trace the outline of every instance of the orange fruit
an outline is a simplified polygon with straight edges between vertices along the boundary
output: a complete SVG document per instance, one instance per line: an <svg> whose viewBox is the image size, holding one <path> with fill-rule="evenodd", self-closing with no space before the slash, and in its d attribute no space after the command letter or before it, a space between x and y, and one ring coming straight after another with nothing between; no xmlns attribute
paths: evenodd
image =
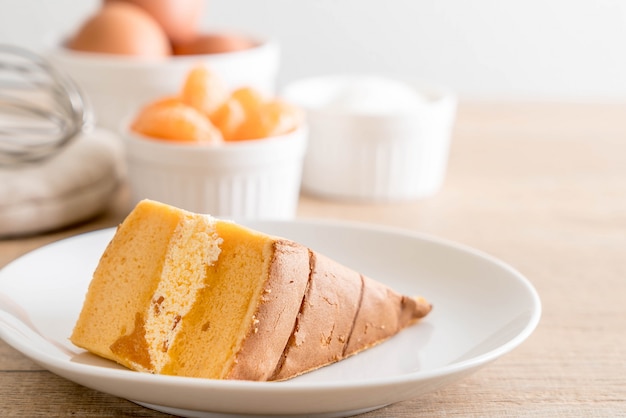
<svg viewBox="0 0 626 418"><path fill-rule="evenodd" d="M302 122L302 118L299 109L284 102L279 100L272 100L262 104L254 112L247 114L247 118L239 127L233 136L234 140L259 139L282 135L290 132L296 129Z"/></svg>
<svg viewBox="0 0 626 418"><path fill-rule="evenodd" d="M293 131L299 127L303 122L304 117L302 111L298 108L290 104L278 99L266 103L261 113L265 115L265 121L264 125L267 131L267 136L274 136L283 135Z"/></svg>
<svg viewBox="0 0 626 418"><path fill-rule="evenodd" d="M231 98L238 101L248 113L252 112L258 108L261 104L265 102L265 98L260 92L255 89L251 87L242 87L234 90L232 93Z"/></svg>
<svg viewBox="0 0 626 418"><path fill-rule="evenodd" d="M250 117L259 111L264 102L264 97L257 91L250 87L243 87L233 91L228 99L212 114L211 119L215 126L221 130L225 140L231 140L250 139L238 137L237 133Z"/></svg>
<svg viewBox="0 0 626 418"><path fill-rule="evenodd" d="M193 68L186 77L180 96L183 103L193 107L202 113L210 117L228 98L229 93L223 81L214 73L207 68L202 66L198 66Z"/></svg>
<svg viewBox="0 0 626 418"><path fill-rule="evenodd" d="M229 94L225 86L217 76L205 67L197 66L189 72L179 96L162 98L146 105L137 116L131 127L135 131L144 135L156 138L177 141L208 142L234 141L259 139L286 134L301 125L303 119L301 111L297 108L280 100L267 100L262 94L252 87L244 87L236 89Z"/></svg>
<svg viewBox="0 0 626 418"><path fill-rule="evenodd" d="M212 115L211 120L213 123L222 133L224 140L233 140L236 131L246 119L246 114L244 109L240 102L231 98L230 98L215 112Z"/></svg>
<svg viewBox="0 0 626 418"><path fill-rule="evenodd" d="M164 107L168 107L175 106L179 104L183 104L180 98L176 96L170 96L166 97L163 97L155 100L142 107L141 112L145 111L149 108Z"/></svg>
<svg viewBox="0 0 626 418"><path fill-rule="evenodd" d="M159 139L186 142L218 143L223 140L221 132L204 115L194 108L171 98L167 98L149 104L141 110L131 125L132 130L143 135Z"/></svg>

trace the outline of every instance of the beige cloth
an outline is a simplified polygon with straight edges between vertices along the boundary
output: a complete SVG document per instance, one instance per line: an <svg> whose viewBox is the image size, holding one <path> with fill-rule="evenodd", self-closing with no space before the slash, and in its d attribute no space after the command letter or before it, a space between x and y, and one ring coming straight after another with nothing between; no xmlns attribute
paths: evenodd
<svg viewBox="0 0 626 418"><path fill-rule="evenodd" d="M114 134L104 130L95 129L84 133L54 157L39 163L11 168L0 168L0 237L38 233L63 227L88 219L100 213L106 208L124 173L124 153L122 141Z"/></svg>

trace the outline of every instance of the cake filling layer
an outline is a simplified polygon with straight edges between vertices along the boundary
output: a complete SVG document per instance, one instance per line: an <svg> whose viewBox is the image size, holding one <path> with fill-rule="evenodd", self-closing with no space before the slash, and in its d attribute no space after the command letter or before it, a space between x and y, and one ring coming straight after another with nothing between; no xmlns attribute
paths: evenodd
<svg viewBox="0 0 626 418"><path fill-rule="evenodd" d="M223 241L221 245L221 252L218 260L206 269L206 286L199 290L198 297L199 302L181 319L184 324L176 340L171 346L169 364L163 369L164 373L213 378L224 378L231 368L244 338L257 326L255 312L266 282L271 256L272 240L263 235L253 234L233 223L221 221L216 226L217 233Z"/></svg>
<svg viewBox="0 0 626 418"><path fill-rule="evenodd" d="M168 352L180 331L185 326L183 319L189 312L196 302L199 291L207 285L207 269L217 261L220 254L220 246L223 240L215 233L215 222L207 217L199 217L185 216L181 221L174 232L170 241L159 283L146 313L145 330L145 338L150 351L151 364L154 371L159 373L168 362L170 357Z"/></svg>

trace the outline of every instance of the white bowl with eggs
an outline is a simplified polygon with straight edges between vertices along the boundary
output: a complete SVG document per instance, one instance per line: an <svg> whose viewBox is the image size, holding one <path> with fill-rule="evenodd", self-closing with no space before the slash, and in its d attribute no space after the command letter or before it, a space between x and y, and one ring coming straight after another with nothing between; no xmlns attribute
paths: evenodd
<svg viewBox="0 0 626 418"><path fill-rule="evenodd" d="M243 51L215 54L188 56L176 56L159 59L144 59L73 51L62 46L53 49L48 56L51 62L70 76L82 90L92 107L96 122L101 127L116 130L123 118L141 105L178 88L191 68L198 63L204 63L221 76L230 87L252 86L264 92L274 92L280 59L279 45L272 41L262 41L256 46Z"/></svg>
<svg viewBox="0 0 626 418"><path fill-rule="evenodd" d="M210 144L172 142L143 136L128 129L123 130L127 153L128 175L133 205L145 197L195 212L231 219L293 219L296 214L300 190L302 167L307 141L307 128L303 126L287 134L268 138Z"/></svg>
<svg viewBox="0 0 626 418"><path fill-rule="evenodd" d="M275 41L242 34L236 34L223 31L198 33L195 39L172 43L159 25L138 7L124 3L135 3L143 5L162 4L167 3L136 0L103 2L102 10L71 34L48 40L49 47L45 54L54 66L68 74L82 90L93 109L97 125L116 131L124 117L137 109L140 105L177 89L191 67L203 63L219 74L229 87L250 86L268 93L275 93L277 76L280 63L280 47ZM198 0L180 0L174 5L180 7L186 3L193 3L190 7L197 7ZM230 50L226 52L203 53L209 49L213 51ZM184 22L189 26L196 24L196 20ZM183 51L181 55L174 55L174 49Z"/></svg>
<svg viewBox="0 0 626 418"><path fill-rule="evenodd" d="M334 199L364 201L398 201L431 197L439 191L445 178L452 130L456 111L456 96L447 88L426 83L413 83L372 75L353 74L315 77L297 81L286 86L282 93L284 98L305 110L310 131L308 148L304 163L302 184L303 192Z"/></svg>

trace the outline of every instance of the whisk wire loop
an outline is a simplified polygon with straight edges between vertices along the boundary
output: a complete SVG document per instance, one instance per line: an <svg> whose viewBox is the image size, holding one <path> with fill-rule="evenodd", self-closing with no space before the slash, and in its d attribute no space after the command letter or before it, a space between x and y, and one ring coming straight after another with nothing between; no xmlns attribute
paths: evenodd
<svg viewBox="0 0 626 418"><path fill-rule="evenodd" d="M91 112L85 99L77 85L66 75L55 68L47 61L37 54L23 48L11 45L0 44L0 166L16 166L37 162L52 157L75 139L79 133L89 128L92 122Z"/></svg>

